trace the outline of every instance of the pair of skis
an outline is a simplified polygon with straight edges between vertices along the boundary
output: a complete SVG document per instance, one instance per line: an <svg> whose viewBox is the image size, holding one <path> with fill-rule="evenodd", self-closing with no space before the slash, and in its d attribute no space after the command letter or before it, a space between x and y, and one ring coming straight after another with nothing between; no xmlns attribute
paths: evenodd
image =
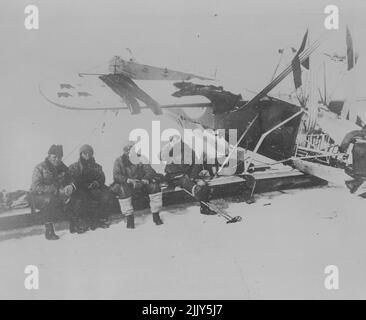
<svg viewBox="0 0 366 320"><path fill-rule="evenodd" d="M216 212L217 214L227 220L227 224L231 223L235 223L241 221L243 217L239 216L233 217L227 213L213 205L203 201L200 201L200 203L201 203L209 209ZM194 195L187 190L183 188L184 191L192 197L196 199Z"/></svg>
<svg viewBox="0 0 366 320"><path fill-rule="evenodd" d="M217 214L225 219L227 224L232 223L234 223L242 221L242 217L240 216L236 216L234 217L225 212L219 208L218 207L206 202L202 201L199 202L201 203L209 209L216 212ZM244 179L250 184L250 195L249 199L252 199L254 192L256 184L255 180L252 175L246 174L245 174L241 176ZM185 192L193 198L196 199L196 198L192 193L187 190L183 188L182 188ZM248 201L247 203L253 203Z"/></svg>

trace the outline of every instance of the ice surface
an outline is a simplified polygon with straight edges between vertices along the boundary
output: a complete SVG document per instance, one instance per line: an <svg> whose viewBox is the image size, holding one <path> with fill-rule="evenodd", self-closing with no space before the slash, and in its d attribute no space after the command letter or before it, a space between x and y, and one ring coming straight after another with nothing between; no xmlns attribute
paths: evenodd
<svg viewBox="0 0 366 320"><path fill-rule="evenodd" d="M28 299L55 298L167 299L206 299L323 298L329 299L366 297L366 278L365 235L366 219L363 199L352 196L343 188L322 187L303 190L294 190L257 195L256 203L251 205L231 200L216 200L216 204L232 215L241 215L244 221L227 225L222 217L200 215L198 205L182 205L164 208L161 215L165 225L157 227L153 224L151 214L138 215L136 230L127 230L123 222L112 225L108 230L98 230L81 235L72 235L65 231L57 231L62 239L54 242L46 241L42 235L31 236L0 242L0 298L24 298ZM24 267L31 264L38 266L40 274L40 287L38 291L29 291L24 288ZM327 265L336 265L339 269L339 290L326 290L324 286L325 275L324 270Z"/></svg>

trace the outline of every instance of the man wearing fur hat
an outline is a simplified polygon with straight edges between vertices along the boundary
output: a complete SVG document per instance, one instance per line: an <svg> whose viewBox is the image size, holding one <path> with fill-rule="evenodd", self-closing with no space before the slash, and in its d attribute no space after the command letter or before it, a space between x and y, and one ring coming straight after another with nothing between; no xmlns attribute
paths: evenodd
<svg viewBox="0 0 366 320"><path fill-rule="evenodd" d="M55 233L53 224L57 213L61 211L65 211L66 205L69 201L71 196L75 189L75 187L71 182L71 178L69 174L67 166L62 162L63 152L62 145L53 145L49 148L48 155L44 161L36 166L33 172L31 189L30 192L33 202L34 207L42 212L46 229L45 236L47 240L55 240L60 239Z"/></svg>
<svg viewBox="0 0 366 320"><path fill-rule="evenodd" d="M81 147L79 151L80 157L78 161L70 165L69 170L76 189L72 197L72 199L77 207L75 210L80 212L79 216L84 224L81 228L89 228L93 230L97 228L108 228L107 219L113 200L113 196L105 185L105 175L102 169L102 166L97 163L94 158L94 150L90 145L86 144Z"/></svg>
<svg viewBox="0 0 366 320"><path fill-rule="evenodd" d="M130 142L123 149L123 154L115 160L113 172L114 183L111 189L118 196L122 212L126 216L127 222L127 228L134 229L134 209L132 205L132 196L138 192L142 192L149 195L150 207L153 216L153 220L156 225L163 224L159 214L162 206L162 195L159 182L159 176L155 171L142 157L137 155L132 159L134 143Z"/></svg>

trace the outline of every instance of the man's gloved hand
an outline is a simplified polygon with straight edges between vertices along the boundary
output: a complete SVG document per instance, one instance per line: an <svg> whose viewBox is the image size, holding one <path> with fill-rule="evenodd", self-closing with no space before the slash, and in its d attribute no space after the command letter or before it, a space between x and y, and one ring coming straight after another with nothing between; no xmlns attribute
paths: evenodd
<svg viewBox="0 0 366 320"><path fill-rule="evenodd" d="M47 191L45 192L50 193L56 195L59 191L57 187L53 185L49 185L51 186L47 186Z"/></svg>
<svg viewBox="0 0 366 320"><path fill-rule="evenodd" d="M74 190L74 188L71 184L64 187L64 192L67 197L70 197Z"/></svg>
<svg viewBox="0 0 366 320"><path fill-rule="evenodd" d="M131 183L132 184L134 189L141 187L142 183L140 180L136 179L129 179L131 178L127 179L127 183Z"/></svg>
<svg viewBox="0 0 366 320"><path fill-rule="evenodd" d="M207 182L205 180L201 179L197 179L196 181L196 185L203 187L201 186L207 186Z"/></svg>
<svg viewBox="0 0 366 320"><path fill-rule="evenodd" d="M199 176L204 177L210 177L210 172L207 170L202 170L199 174Z"/></svg>
<svg viewBox="0 0 366 320"><path fill-rule="evenodd" d="M196 180L196 184L193 190L193 195L200 201L207 201L209 197L210 191L207 182L201 179L197 179L199 180Z"/></svg>
<svg viewBox="0 0 366 320"><path fill-rule="evenodd" d="M88 189L96 189L100 187L100 185L98 181L93 181L90 185L89 183Z"/></svg>

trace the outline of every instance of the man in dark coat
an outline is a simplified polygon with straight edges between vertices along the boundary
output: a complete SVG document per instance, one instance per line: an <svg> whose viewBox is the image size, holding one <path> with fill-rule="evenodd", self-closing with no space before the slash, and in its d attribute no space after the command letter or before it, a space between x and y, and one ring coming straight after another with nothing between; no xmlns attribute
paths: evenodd
<svg viewBox="0 0 366 320"><path fill-rule="evenodd" d="M170 138L169 143L166 144L161 152L161 160L166 161L167 163L165 169L166 176L165 177L169 185L173 187L179 186L184 189L193 196L200 202L200 213L207 215L215 215L217 213L209 208L206 204L208 203L211 193L206 181L202 180L199 176L199 174L203 169L203 164L199 164L194 151L186 144L181 140L180 136L176 135Z"/></svg>
<svg viewBox="0 0 366 320"><path fill-rule="evenodd" d="M57 213L61 211L65 211L66 205L69 201L71 196L75 189L67 167L62 161L63 153L63 149L61 145L52 145L48 151L48 155L44 161L36 166L33 172L30 194L34 207L40 210L43 215L46 230L45 234L46 240L56 240L60 238L55 233L53 224Z"/></svg>
<svg viewBox="0 0 366 320"><path fill-rule="evenodd" d="M159 214L162 207L162 195L159 182L159 177L155 170L145 161L143 161L141 156L139 157L140 161L131 161L130 153L134 145L134 143L129 142L123 149L123 154L115 160L113 172L114 183L111 190L115 192L118 196L122 212L126 216L127 222L127 228L134 228L134 209L132 205L132 196L143 193L148 194L150 202L150 208L153 216L153 220L156 225L160 225L163 224Z"/></svg>
<svg viewBox="0 0 366 320"><path fill-rule="evenodd" d="M78 220L84 230L88 228L94 230L99 227L102 228L109 228L107 221L113 202L113 196L109 190L105 185L105 176L101 166L97 164L94 158L94 151L92 147L86 144L79 149L80 157L78 161L69 166L69 171L74 183L76 189L72 197L74 206L74 210L77 214Z"/></svg>
<svg viewBox="0 0 366 320"><path fill-rule="evenodd" d="M355 130L348 133L344 138L339 148L339 152L346 152L351 144L353 144L352 155L352 166L345 169L346 173L352 176L355 180L346 181L346 185L350 190L351 193L355 193L360 187L366 179L366 126L359 130Z"/></svg>

